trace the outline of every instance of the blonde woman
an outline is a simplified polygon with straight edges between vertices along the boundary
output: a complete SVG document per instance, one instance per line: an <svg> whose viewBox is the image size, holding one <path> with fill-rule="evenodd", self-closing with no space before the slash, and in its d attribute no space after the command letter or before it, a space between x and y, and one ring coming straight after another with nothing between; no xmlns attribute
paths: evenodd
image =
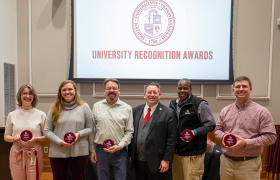
<svg viewBox="0 0 280 180"><path fill-rule="evenodd" d="M20 108L8 114L5 130L4 140L7 142L13 142L10 152L10 165L11 175L14 180L37 180L41 179L41 175L43 168L43 156L42 149L40 145L39 141L44 141L46 140L45 136L42 136L41 131L43 131L45 118L46 117L45 113L35 108L37 104L38 100L37 95L35 89L31 85L25 84L20 87L17 94L17 98L18 104L17 104ZM33 136L32 139L26 142L21 140L21 132L27 130L31 131Z"/></svg>
<svg viewBox="0 0 280 180"><path fill-rule="evenodd" d="M51 141L50 143L49 156L52 168L54 180L60 180L67 179L68 167L70 169L73 180L84 180L88 161L88 157L89 153L88 148L88 142L87 138L92 132L92 116L91 111L88 105L80 99L77 90L76 84L70 80L66 80L61 83L58 90L57 97L55 103L51 107L46 119L44 133L47 138ZM76 134L76 138L73 143L69 144L64 141L64 135L69 132Z"/></svg>

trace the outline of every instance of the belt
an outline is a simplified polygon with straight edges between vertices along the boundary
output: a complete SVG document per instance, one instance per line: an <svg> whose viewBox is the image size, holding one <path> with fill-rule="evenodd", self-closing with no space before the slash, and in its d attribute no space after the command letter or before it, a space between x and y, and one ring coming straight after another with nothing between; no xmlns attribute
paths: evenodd
<svg viewBox="0 0 280 180"><path fill-rule="evenodd" d="M258 157L259 156L253 157L236 157L230 156L226 154L224 154L225 156L226 157L234 161L244 161L254 159Z"/></svg>
<svg viewBox="0 0 280 180"><path fill-rule="evenodd" d="M102 148L103 148L103 145L99 144L95 144L98 146Z"/></svg>

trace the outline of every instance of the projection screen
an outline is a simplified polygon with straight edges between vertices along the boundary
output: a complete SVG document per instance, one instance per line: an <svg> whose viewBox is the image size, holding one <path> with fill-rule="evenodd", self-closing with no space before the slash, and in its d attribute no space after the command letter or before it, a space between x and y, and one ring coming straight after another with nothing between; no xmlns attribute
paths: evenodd
<svg viewBox="0 0 280 180"><path fill-rule="evenodd" d="M182 78L190 78L194 83L205 84L230 84L233 80L232 53L232 14L233 4L232 0L130 0L72 0L72 44L71 61L69 78L77 82L101 82L106 78L116 78L123 82L131 83L155 81L163 83L175 83Z"/></svg>

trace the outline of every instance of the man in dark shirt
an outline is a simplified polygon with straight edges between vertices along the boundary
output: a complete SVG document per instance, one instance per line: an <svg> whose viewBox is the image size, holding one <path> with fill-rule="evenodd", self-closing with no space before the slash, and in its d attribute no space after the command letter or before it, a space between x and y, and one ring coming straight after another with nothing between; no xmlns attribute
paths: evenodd
<svg viewBox="0 0 280 180"><path fill-rule="evenodd" d="M173 180L186 180L197 179L201 180L204 172L204 159L205 153L207 146L207 133L215 129L215 120L208 104L206 100L200 98L192 94L192 85L189 79L184 78L179 81L178 86L178 97L170 102L170 107L176 111L176 117L178 121L177 130L177 144L173 161ZM191 130L193 135L193 139L189 141L185 141L181 138L181 134L185 129Z"/></svg>
<svg viewBox="0 0 280 180"><path fill-rule="evenodd" d="M144 85L144 96L146 103L138 106L133 109L134 132L132 141L129 146L129 150L132 164L135 166L136 176L136 180L171 180L172 176L171 165L176 145L176 116L174 111L160 103L159 100L161 95L160 90L160 86L157 82L152 82Z"/></svg>

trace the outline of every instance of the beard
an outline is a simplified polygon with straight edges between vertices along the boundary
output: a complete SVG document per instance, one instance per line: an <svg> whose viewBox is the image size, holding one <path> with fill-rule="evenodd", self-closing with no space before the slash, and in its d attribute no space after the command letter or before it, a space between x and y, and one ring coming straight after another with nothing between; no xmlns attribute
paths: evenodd
<svg viewBox="0 0 280 180"><path fill-rule="evenodd" d="M116 94L115 93L111 93L109 94L108 94L110 101L114 101L116 96ZM110 95L114 95L115 96L110 96Z"/></svg>
<svg viewBox="0 0 280 180"><path fill-rule="evenodd" d="M110 101L114 101L115 97L109 97Z"/></svg>

